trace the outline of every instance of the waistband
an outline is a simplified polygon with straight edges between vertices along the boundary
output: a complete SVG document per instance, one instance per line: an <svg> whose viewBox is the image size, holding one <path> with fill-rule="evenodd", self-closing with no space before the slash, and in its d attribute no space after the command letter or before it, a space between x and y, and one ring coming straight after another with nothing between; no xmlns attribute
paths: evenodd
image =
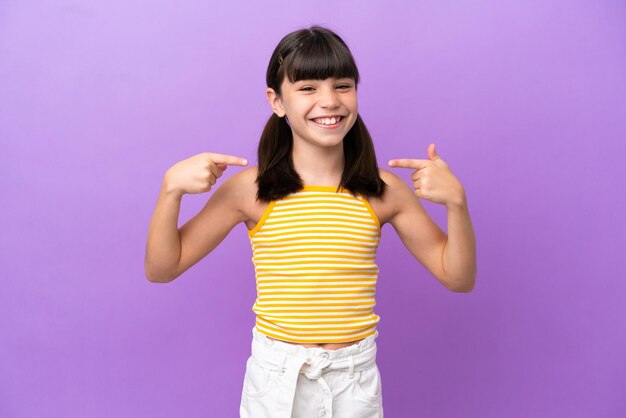
<svg viewBox="0 0 626 418"><path fill-rule="evenodd" d="M328 389L326 383L322 377L323 372L329 370L344 370L349 372L351 378L355 371L362 371L373 367L376 363L377 346L375 341L378 336L378 331L356 344L335 350L327 350L320 347L308 347L272 340L258 330L255 325L253 329L252 356L262 367L279 372L283 375L278 388L278 410L274 416L277 418L281 417L290 418L293 404L298 377L301 373L311 380L317 380L324 389Z"/></svg>

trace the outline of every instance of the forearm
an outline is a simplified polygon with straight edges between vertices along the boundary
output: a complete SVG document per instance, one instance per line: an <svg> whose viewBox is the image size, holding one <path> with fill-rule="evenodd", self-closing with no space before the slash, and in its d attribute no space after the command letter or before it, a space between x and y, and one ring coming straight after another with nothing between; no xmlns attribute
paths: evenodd
<svg viewBox="0 0 626 418"><path fill-rule="evenodd" d="M158 282L166 282L171 280L170 276L175 270L180 260L181 248L181 243L178 222L182 194L169 188L164 180L158 199L149 227L146 249L145 264L146 277L151 281Z"/></svg>
<svg viewBox="0 0 626 418"><path fill-rule="evenodd" d="M475 237L465 196L461 201L447 207L448 231L448 236L446 244L443 251L443 267L446 277L446 282L451 290L455 290L465 292L471 291L474 287L477 270L476 263L476 248Z"/></svg>

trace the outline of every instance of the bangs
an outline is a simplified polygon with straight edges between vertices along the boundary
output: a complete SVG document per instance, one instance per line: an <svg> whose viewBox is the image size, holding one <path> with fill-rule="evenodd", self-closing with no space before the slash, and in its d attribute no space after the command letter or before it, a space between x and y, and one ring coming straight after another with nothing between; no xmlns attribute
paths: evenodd
<svg viewBox="0 0 626 418"><path fill-rule="evenodd" d="M357 84L359 76L357 67L349 50L339 42L333 42L334 40L322 37L318 37L311 42L306 44L295 50L292 54L288 55L285 64L285 74L292 83L301 80L308 79L323 80L329 78L353 78Z"/></svg>

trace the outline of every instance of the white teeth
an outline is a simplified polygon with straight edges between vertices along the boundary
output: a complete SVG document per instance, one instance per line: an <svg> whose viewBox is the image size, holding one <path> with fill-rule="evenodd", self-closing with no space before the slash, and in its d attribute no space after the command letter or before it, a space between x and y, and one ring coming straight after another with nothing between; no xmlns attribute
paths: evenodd
<svg viewBox="0 0 626 418"><path fill-rule="evenodd" d="M335 117L331 118L325 118L317 119L313 120L317 123L318 123L326 125L332 125L337 123L341 118L342 117L333 118Z"/></svg>

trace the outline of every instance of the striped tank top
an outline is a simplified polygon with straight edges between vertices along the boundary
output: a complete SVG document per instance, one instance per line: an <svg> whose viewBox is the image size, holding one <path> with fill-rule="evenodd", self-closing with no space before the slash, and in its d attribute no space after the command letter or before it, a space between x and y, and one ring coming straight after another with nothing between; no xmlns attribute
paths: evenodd
<svg viewBox="0 0 626 418"><path fill-rule="evenodd" d="M380 318L373 312L378 271L375 258L381 234L380 223L366 198L360 194L356 198L346 189L329 186L305 186L301 190L269 203L260 220L248 233L252 247L257 289L257 298L252 309L256 314L256 326L259 332L273 338L298 343L337 343L358 340L374 334Z"/></svg>

